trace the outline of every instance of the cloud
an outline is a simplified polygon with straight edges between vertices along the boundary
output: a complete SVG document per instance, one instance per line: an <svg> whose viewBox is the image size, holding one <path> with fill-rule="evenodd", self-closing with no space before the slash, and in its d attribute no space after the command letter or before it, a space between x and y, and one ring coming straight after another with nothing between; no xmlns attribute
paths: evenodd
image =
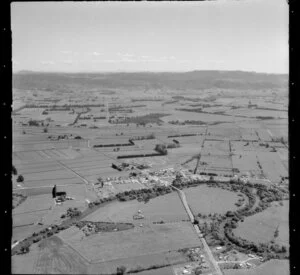
<svg viewBox="0 0 300 275"><path fill-rule="evenodd" d="M123 57L133 57L136 55L129 53L122 53L118 52L117 55Z"/></svg>
<svg viewBox="0 0 300 275"><path fill-rule="evenodd" d="M76 55L80 54L79 53L75 51L74 51L64 50L66 51L61 51L62 54L71 55L71 54Z"/></svg>
<svg viewBox="0 0 300 275"><path fill-rule="evenodd" d="M95 56L103 55L103 54L99 52L95 52L95 51L91 54Z"/></svg>
<svg viewBox="0 0 300 275"><path fill-rule="evenodd" d="M129 63L135 62L139 62L139 60L127 57L123 57L121 60L121 62L131 62Z"/></svg>
<svg viewBox="0 0 300 275"><path fill-rule="evenodd" d="M56 63L53 61L41 61L40 63L43 65L53 65Z"/></svg>
<svg viewBox="0 0 300 275"><path fill-rule="evenodd" d="M103 60L99 61L99 64L101 62L106 63L118 63L121 61L117 60Z"/></svg>
<svg viewBox="0 0 300 275"><path fill-rule="evenodd" d="M62 62L63 64L72 65L74 62L71 60L63 60Z"/></svg>
<svg viewBox="0 0 300 275"><path fill-rule="evenodd" d="M176 63L183 64L187 64L192 63L195 61L191 60L176 60Z"/></svg>
<svg viewBox="0 0 300 275"><path fill-rule="evenodd" d="M145 55L143 55L138 58L141 62L161 62L172 61L174 60L175 62L176 58L173 56L168 56L156 57Z"/></svg>
<svg viewBox="0 0 300 275"><path fill-rule="evenodd" d="M61 51L61 53L66 54L71 54L73 52L71 51Z"/></svg>

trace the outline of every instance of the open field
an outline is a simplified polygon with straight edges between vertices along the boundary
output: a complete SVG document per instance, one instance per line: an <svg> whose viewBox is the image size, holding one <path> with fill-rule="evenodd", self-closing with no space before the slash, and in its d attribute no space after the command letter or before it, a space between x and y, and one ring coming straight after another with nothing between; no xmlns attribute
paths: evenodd
<svg viewBox="0 0 300 275"><path fill-rule="evenodd" d="M53 273L62 274L87 274L87 263L78 253L74 252L71 248L64 244L60 238L54 236L50 238L41 242L37 245L32 247L31 251L28 255L24 256L19 256L17 255L12 258L12 272L14 273L49 274ZM22 266L23 268L21 271L18 266Z"/></svg>
<svg viewBox="0 0 300 275"><path fill-rule="evenodd" d="M282 207L278 203L274 203L270 208L268 208L262 212L246 218L244 222L239 224L237 228L233 231L235 235L240 237L257 243L261 242L264 243L274 240L276 244L283 245L289 245L289 223L288 219L289 207L289 201L284 201ZM274 233L277 228L279 232L278 237L274 237Z"/></svg>
<svg viewBox="0 0 300 275"><path fill-rule="evenodd" d="M179 222L181 223L163 224L146 224L142 227L137 227L124 231L115 232L111 233L107 232L93 235L82 240L82 232L71 227L71 228L63 232L59 233L60 237L82 255L90 261L96 263L115 259L131 257L175 250L183 248L199 246L200 242L191 224ZM104 246L106 250L102 250Z"/></svg>
<svg viewBox="0 0 300 275"><path fill-rule="evenodd" d="M151 199L148 203L140 202L136 200L124 202L112 202L100 208L95 212L84 219L88 221L112 221L133 222L133 215L137 214L140 209L145 218L140 222L158 222L162 221L167 222L178 222L184 220L188 220L188 217L182 204L177 194L178 193L172 193L161 196Z"/></svg>
<svg viewBox="0 0 300 275"><path fill-rule="evenodd" d="M234 204L238 201L238 196L233 192L217 188L208 187L207 185L198 185L200 186L187 188L184 191L186 195L188 203L190 206L194 214L199 214L197 213L205 214L224 213L231 210L235 210L237 208Z"/></svg>
<svg viewBox="0 0 300 275"><path fill-rule="evenodd" d="M150 269L137 273L144 275L156 274L169 275L173 275L172 267L167 265L187 262L187 260L182 254L176 251L171 251L169 252L165 252L153 254L135 256L133 257L128 257L120 259L107 261L100 263L90 264L88 270L89 274L112 274L116 272L117 268L122 266L126 267L127 271ZM162 268L156 269L151 269L154 265L154 267L163 266Z"/></svg>

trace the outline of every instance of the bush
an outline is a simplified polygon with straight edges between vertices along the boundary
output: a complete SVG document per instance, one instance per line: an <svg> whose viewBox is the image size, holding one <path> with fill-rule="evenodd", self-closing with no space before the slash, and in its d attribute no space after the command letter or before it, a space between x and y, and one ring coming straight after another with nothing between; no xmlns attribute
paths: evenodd
<svg viewBox="0 0 300 275"><path fill-rule="evenodd" d="M167 149L165 145L163 144L157 144L154 149L154 150L163 155L167 155L168 151L167 153Z"/></svg>
<svg viewBox="0 0 300 275"><path fill-rule="evenodd" d="M12 173L13 175L17 175L17 170L13 164L12 166Z"/></svg>
<svg viewBox="0 0 300 275"><path fill-rule="evenodd" d="M21 175L19 175L17 179L17 182L24 182L24 177Z"/></svg>
<svg viewBox="0 0 300 275"><path fill-rule="evenodd" d="M120 275L121 275L125 274L126 268L125 266L119 266L121 267L117 267L117 273L115 274Z"/></svg>

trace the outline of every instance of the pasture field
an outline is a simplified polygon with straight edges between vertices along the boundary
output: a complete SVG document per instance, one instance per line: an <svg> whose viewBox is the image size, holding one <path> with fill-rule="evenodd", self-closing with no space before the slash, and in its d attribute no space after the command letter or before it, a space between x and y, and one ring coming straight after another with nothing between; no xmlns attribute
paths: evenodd
<svg viewBox="0 0 300 275"><path fill-rule="evenodd" d="M200 153L201 151L201 146L200 148L199 144L194 144L197 146L193 146L193 144L190 144L183 147L171 149L168 154L167 158L168 158L170 164L181 164Z"/></svg>
<svg viewBox="0 0 300 275"><path fill-rule="evenodd" d="M288 171L280 159L279 155L275 152L258 152L258 158L262 166L262 168L268 179L269 179L274 183L278 183L281 181L281 177L287 177L288 175Z"/></svg>
<svg viewBox="0 0 300 275"><path fill-rule="evenodd" d="M229 143L228 141L210 140L205 140L203 149L202 150L203 155L208 155L208 154L212 155L225 156L229 156Z"/></svg>
<svg viewBox="0 0 300 275"><path fill-rule="evenodd" d="M100 263L90 264L88 271L89 274L114 274L119 266L125 266L127 271L140 270L149 268L152 266L163 266L168 265L173 263L177 264L178 263L183 263L187 261L187 260L183 255L178 252L174 251L169 251L171 252L166 252L143 255L132 257L128 257L120 259L113 260ZM171 265L157 269L146 270L144 271L136 273L146 275L150 274L155 275L153 274L162 275L171 275L173 274Z"/></svg>
<svg viewBox="0 0 300 275"><path fill-rule="evenodd" d="M12 233L11 243L13 243L15 241L19 241L24 239L29 236L30 236L35 232L42 230L43 225L33 224L29 224L31 225L27 225L15 227L14 226L13 224Z"/></svg>
<svg viewBox="0 0 300 275"><path fill-rule="evenodd" d="M252 152L248 151L244 152L242 151L238 151L240 152L233 152L235 153L232 157L233 168L237 168L240 172L241 173L247 173L260 174L260 170L257 163L257 159L256 152Z"/></svg>
<svg viewBox="0 0 300 275"><path fill-rule="evenodd" d="M121 184L112 183L113 187L115 188L117 193L131 190L136 190L144 188L144 186L137 181L136 182L128 183L119 183Z"/></svg>
<svg viewBox="0 0 300 275"><path fill-rule="evenodd" d="M179 222L181 223L159 224L146 224L142 227L138 226L128 230L113 232L104 232L87 237L82 239L83 233L78 228L77 230L72 227L59 233L58 236L61 238L81 255L93 263L101 262L109 260L152 254L182 249L183 248L199 246L200 245L200 241L191 224Z"/></svg>
<svg viewBox="0 0 300 275"><path fill-rule="evenodd" d="M83 182L80 178L70 171L64 167L60 166L56 161L50 160L45 161L25 163L26 162L16 163L16 167L20 174L24 175L24 182L22 185L27 188L30 187L49 186L53 186L54 184L58 185L75 184L79 184Z"/></svg>
<svg viewBox="0 0 300 275"><path fill-rule="evenodd" d="M255 268L251 269L223 269L224 275L288 275L290 274L289 261L287 260L271 260L267 262L266 262Z"/></svg>
<svg viewBox="0 0 300 275"><path fill-rule="evenodd" d="M160 268L158 269L146 270L139 273L139 275L174 275L174 273L172 267L168 266L166 267Z"/></svg>
<svg viewBox="0 0 300 275"><path fill-rule="evenodd" d="M273 203L273 205L262 212L246 218L243 223L239 223L237 228L232 231L237 236L252 241L256 243L263 243L268 242L274 239L275 243L282 245L289 246L289 201L284 201L282 207L277 203ZM279 233L278 237L274 238L274 231L278 228Z"/></svg>
<svg viewBox="0 0 300 275"><path fill-rule="evenodd" d="M288 124L286 120L284 120L280 123L277 122L279 121L273 122L275 121L266 121L265 125L266 123L267 132L270 134L271 138L279 138L283 137L286 141L288 138Z"/></svg>
<svg viewBox="0 0 300 275"><path fill-rule="evenodd" d="M96 221L133 222L133 215L137 214L140 209L145 218L140 222L158 222L162 221L167 222L178 222L184 220L188 220L188 217L177 193L171 193L151 199L146 203L135 200L123 202L115 201L105 205L90 215L84 218L89 221Z"/></svg>
<svg viewBox="0 0 300 275"><path fill-rule="evenodd" d="M256 132L256 129L250 128L244 128L242 129L241 130L241 136L242 136L241 138L246 141L257 141L259 138Z"/></svg>
<svg viewBox="0 0 300 275"><path fill-rule="evenodd" d="M167 116L160 118L165 122L175 121L177 120L181 121L190 120L195 120L202 121L209 124L210 123L221 122L246 121L253 120L253 118L249 118L237 117L220 115L216 114L200 113L195 112L177 111L177 110L172 113L172 115Z"/></svg>
<svg viewBox="0 0 300 275"><path fill-rule="evenodd" d="M202 151L201 153L201 157L200 162L198 166L197 172L200 173L202 172L207 173L212 173L228 175L232 175L232 166L230 157L226 155L202 155Z"/></svg>
<svg viewBox="0 0 300 275"><path fill-rule="evenodd" d="M52 236L52 237L42 241L40 243L32 245L29 253L25 255L16 255L12 257L12 273L15 274L25 273L30 274L54 274L52 273L61 274L87 274L87 262L77 253L64 243L63 243L61 239L56 236Z"/></svg>
<svg viewBox="0 0 300 275"><path fill-rule="evenodd" d="M71 147L78 148L85 147L85 149L88 145L88 142L85 140L80 140L70 139L68 140L48 141L47 142L43 141L36 141L18 142L14 143L13 147L15 152L32 151L44 150L59 149L66 149Z"/></svg>
<svg viewBox="0 0 300 275"><path fill-rule="evenodd" d="M207 135L212 139L214 138L219 139L240 139L241 135L241 130L237 126L235 123L230 123L230 124L226 126L220 125L216 126L212 126L208 127Z"/></svg>
<svg viewBox="0 0 300 275"><path fill-rule="evenodd" d="M169 138L169 143L172 143L173 141L173 139L178 141L180 145L184 146L187 145L199 146L197 143L200 143L200 145L203 143L204 137L200 135L196 136L189 136L179 137Z"/></svg>
<svg viewBox="0 0 300 275"><path fill-rule="evenodd" d="M40 195L32 197L28 197L25 201L14 209L13 208L12 214L14 215L18 215L31 212L46 210L48 210L51 205L53 204L53 200L51 196L50 195Z"/></svg>
<svg viewBox="0 0 300 275"><path fill-rule="evenodd" d="M272 140L270 135L266 129L256 129L256 130L261 141L265 141L267 142Z"/></svg>
<svg viewBox="0 0 300 275"><path fill-rule="evenodd" d="M288 119L287 112L285 111L277 110L279 111L273 110L269 110L245 108L238 108L240 109L228 110L227 109L226 114L234 116L244 116L252 118L254 118L258 116L265 116L279 118L283 118ZM279 107L274 107L277 108Z"/></svg>
<svg viewBox="0 0 300 275"><path fill-rule="evenodd" d="M211 113L220 112L224 112L224 113L229 110L229 107L227 106L214 106L212 107L207 107L203 108L203 111Z"/></svg>
<svg viewBox="0 0 300 275"><path fill-rule="evenodd" d="M34 274L34 270L36 261L37 260L39 255L39 251L38 244L33 244L31 247L30 252L26 254L22 255L16 255L12 256L11 261L11 273L14 274Z"/></svg>
<svg viewBox="0 0 300 275"><path fill-rule="evenodd" d="M167 157L169 156L156 156L152 157L147 157L143 158L143 157L138 158L124 159L126 163L132 163L130 162L142 164L149 165L153 171L159 170L170 167L172 163L171 163L169 158Z"/></svg>
<svg viewBox="0 0 300 275"><path fill-rule="evenodd" d="M195 216L199 213L204 214L210 214L218 213L223 214L229 211L233 211L238 208L234 205L238 200L239 196L235 193L230 191L217 188L208 187L208 186L204 184L195 187L191 187L184 190L189 205Z"/></svg>

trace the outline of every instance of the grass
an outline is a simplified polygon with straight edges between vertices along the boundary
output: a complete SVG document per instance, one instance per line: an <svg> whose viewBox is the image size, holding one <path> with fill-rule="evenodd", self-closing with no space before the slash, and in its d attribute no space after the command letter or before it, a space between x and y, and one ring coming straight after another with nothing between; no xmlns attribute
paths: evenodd
<svg viewBox="0 0 300 275"><path fill-rule="evenodd" d="M92 214L86 217L85 220L90 221L96 221L133 222L133 215L137 213L139 209L145 217L143 221L153 222L157 222L162 220L166 222L187 220L188 217L185 211L177 194L175 193L171 193L151 199L148 203L140 202L136 200L123 202L114 201L105 205Z"/></svg>
<svg viewBox="0 0 300 275"><path fill-rule="evenodd" d="M238 208L234 204L238 201L238 197L235 193L225 190L218 188L213 188L206 185L200 185L195 187L191 187L187 189L183 189L186 195L187 201L191 208L194 213L195 214L199 213L204 214L224 213L230 210L234 210Z"/></svg>
<svg viewBox="0 0 300 275"><path fill-rule="evenodd" d="M60 238L54 236L42 241L39 245L39 256L35 268L35 273L46 274L50 274L54 271L58 272L62 274L85 274L87 269L87 265L85 260L79 255L65 244L64 244Z"/></svg>
<svg viewBox="0 0 300 275"><path fill-rule="evenodd" d="M235 235L247 240L257 243L262 242L260 243L267 242L273 240L280 245L289 245L289 232L288 213L289 209L288 205L288 201L284 201L283 206L278 205L278 203L274 204L262 212L246 218L243 223L239 223L238 227L232 231ZM279 236L274 239L274 234L277 227L279 231Z"/></svg>
<svg viewBox="0 0 300 275"><path fill-rule="evenodd" d="M113 122L111 123L116 123L127 124L132 123L144 125L151 123L152 124L156 123L158 124L164 122L159 118L166 116L170 115L169 114L159 113L150 113L152 114L148 114L140 116L131 117L127 117L124 119L118 120L120 121Z"/></svg>
<svg viewBox="0 0 300 275"><path fill-rule="evenodd" d="M60 236L77 251L92 262L104 261L150 254L156 253L160 253L189 247L193 247L200 244L198 237L195 233L193 227L188 223L174 223L170 224L146 224L142 227L136 227L132 229L112 233L106 232L100 234L96 234L82 240L82 232L78 230L73 231L72 227L65 231L60 233Z"/></svg>
<svg viewBox="0 0 300 275"><path fill-rule="evenodd" d="M12 198L13 198L12 209L16 208L18 206L26 200L27 196L26 196L22 194L17 193L13 193Z"/></svg>

